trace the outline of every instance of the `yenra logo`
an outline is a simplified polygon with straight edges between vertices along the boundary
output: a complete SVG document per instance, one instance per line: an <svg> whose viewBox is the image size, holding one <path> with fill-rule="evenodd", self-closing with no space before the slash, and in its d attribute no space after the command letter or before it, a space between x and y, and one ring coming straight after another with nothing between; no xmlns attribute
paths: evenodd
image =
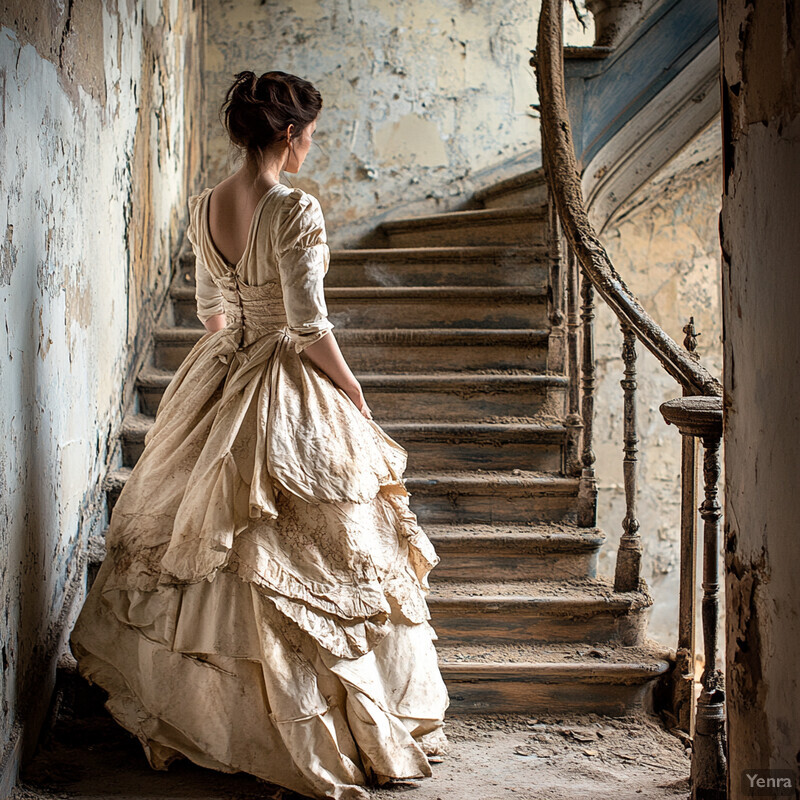
<svg viewBox="0 0 800 800"><path fill-rule="evenodd" d="M794 780L791 770L785 769L773 769L769 770L743 770L741 787L743 792L752 796L780 797L785 796L794 797Z"/></svg>

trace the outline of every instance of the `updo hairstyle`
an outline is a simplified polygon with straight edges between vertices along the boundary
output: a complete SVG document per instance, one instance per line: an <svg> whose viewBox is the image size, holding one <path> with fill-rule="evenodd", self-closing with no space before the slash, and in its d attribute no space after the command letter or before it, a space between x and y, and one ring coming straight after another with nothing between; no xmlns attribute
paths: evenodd
<svg viewBox="0 0 800 800"><path fill-rule="evenodd" d="M233 84L228 90L220 111L224 125L233 144L245 150L248 155L258 160L262 154L282 139L289 124L296 126L290 139L298 138L306 126L316 119L322 106L322 98L318 90L309 82L294 75L279 71L267 72L258 77L251 71L244 71L237 74Z"/></svg>

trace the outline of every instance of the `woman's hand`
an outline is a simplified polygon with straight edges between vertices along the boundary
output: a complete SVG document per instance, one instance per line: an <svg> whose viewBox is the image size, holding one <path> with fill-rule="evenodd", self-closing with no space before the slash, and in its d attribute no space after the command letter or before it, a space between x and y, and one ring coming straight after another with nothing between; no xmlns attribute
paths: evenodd
<svg viewBox="0 0 800 800"><path fill-rule="evenodd" d="M350 390L344 389L345 392L362 414L364 416L368 419L372 419L372 413L367 404L362 391L360 384L356 384L356 386L351 388Z"/></svg>
<svg viewBox="0 0 800 800"><path fill-rule="evenodd" d="M305 347L302 351L313 363L329 376L334 383L345 392L366 419L372 419L372 413L366 402L360 385L347 364L340 350L337 342L332 332L328 331L325 335L312 344Z"/></svg>

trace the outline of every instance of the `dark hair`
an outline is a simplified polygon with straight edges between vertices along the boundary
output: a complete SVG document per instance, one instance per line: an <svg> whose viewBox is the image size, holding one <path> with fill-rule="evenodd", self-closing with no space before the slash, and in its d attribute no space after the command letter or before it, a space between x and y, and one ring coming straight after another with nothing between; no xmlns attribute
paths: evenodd
<svg viewBox="0 0 800 800"><path fill-rule="evenodd" d="M279 140L290 124L296 126L291 139L297 138L308 125L317 117L322 106L322 98L318 90L309 82L294 75L278 71L267 72L258 77L251 71L244 71L237 74L233 84L228 90L220 111L224 125L232 142L257 158Z"/></svg>

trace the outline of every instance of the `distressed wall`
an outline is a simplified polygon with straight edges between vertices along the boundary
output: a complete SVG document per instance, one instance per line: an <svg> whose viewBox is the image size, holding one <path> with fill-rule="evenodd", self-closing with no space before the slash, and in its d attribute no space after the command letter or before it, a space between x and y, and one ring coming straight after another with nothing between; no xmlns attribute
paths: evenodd
<svg viewBox="0 0 800 800"><path fill-rule="evenodd" d="M617 220L601 237L616 268L653 318L680 344L684 338L682 328L693 314L699 335L697 351L704 365L718 378L722 373L722 350L720 301L720 253L718 228L721 188L720 136L719 123L712 125L629 200ZM638 508L644 552L643 573L655 599L650 615L649 635L672 647L677 643L679 570L681 437L675 427L667 426L659 410L660 403L682 395L676 383L641 345L637 348L638 386L639 479ZM613 576L625 509L623 473L623 394L620 385L624 368L621 356L622 337L616 316L600 302L596 319L598 381L595 426L596 467L599 485L598 518L609 539L600 556L599 571Z"/></svg>
<svg viewBox="0 0 800 800"><path fill-rule="evenodd" d="M251 69L258 74L276 68L311 80L323 94L324 105L312 149L302 170L291 182L320 197L325 212L332 245L355 244L384 218L446 210L462 206L476 188L541 164L539 123L530 105L537 102L533 72L528 62L535 39L539 3L528 0L418 0L326 0L286 3L279 0L209 0L206 57L209 131L207 180L211 186L235 169L228 140L218 118L219 107L236 71ZM581 34L571 14L568 29L574 43L591 43L592 31Z"/></svg>
<svg viewBox="0 0 800 800"><path fill-rule="evenodd" d="M768 779L767 769L778 769L791 781L786 795L797 797L800 775L800 596L798 589L800 494L797 483L800 472L800 335L797 312L800 307L800 224L800 19L796 3L754 3L743 0L722 0L721 11L724 184L721 221L724 337L725 341L725 461L726 469L725 544L727 624L726 678L729 764L728 797L732 800L752 796L741 777L746 770Z"/></svg>
<svg viewBox="0 0 800 800"><path fill-rule="evenodd" d="M134 374L166 291L172 255L178 247L186 219L186 199L201 160L198 130L202 96L198 79L201 62L201 13L192 1L77 0L51 3L4 2L0 8L0 237L0 388L0 662L0 751L3 756L0 789L14 781L19 760L31 751L50 697L57 658L82 597L87 539L105 526L106 510L101 480L115 461L115 440Z"/></svg>

